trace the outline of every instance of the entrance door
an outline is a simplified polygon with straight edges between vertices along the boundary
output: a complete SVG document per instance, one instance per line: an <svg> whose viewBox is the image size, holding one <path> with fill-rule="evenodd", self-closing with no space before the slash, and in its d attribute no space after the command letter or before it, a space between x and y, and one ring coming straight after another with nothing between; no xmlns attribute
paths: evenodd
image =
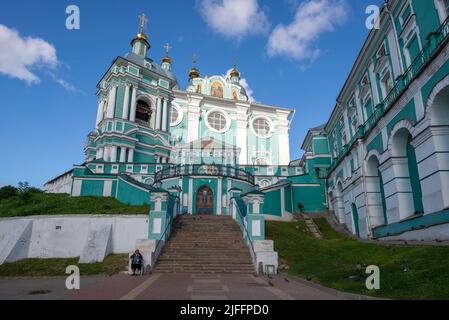
<svg viewBox="0 0 449 320"><path fill-rule="evenodd" d="M214 197L213 192L211 188L207 186L203 186L198 189L196 196L196 210L197 214L202 215L212 215L214 214L213 209L214 211Z"/></svg>
<svg viewBox="0 0 449 320"><path fill-rule="evenodd" d="M353 202L351 206L352 207L353 221L354 219L355 232L358 237L360 237L359 219L358 211L356 206Z"/></svg>

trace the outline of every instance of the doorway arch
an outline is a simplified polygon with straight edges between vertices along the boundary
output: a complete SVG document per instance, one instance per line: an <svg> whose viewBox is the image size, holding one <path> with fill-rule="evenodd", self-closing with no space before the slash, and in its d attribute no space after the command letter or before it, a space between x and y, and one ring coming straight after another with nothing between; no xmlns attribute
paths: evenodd
<svg viewBox="0 0 449 320"><path fill-rule="evenodd" d="M202 185L204 186L199 187L196 193L196 213L199 215L213 215L214 213L214 194L212 189L208 186L206 185Z"/></svg>
<svg viewBox="0 0 449 320"><path fill-rule="evenodd" d="M380 171L379 154L372 152L374 153L369 154L366 163L366 187L370 195L367 199L368 215L371 227L376 227L381 225L388 224L387 209L386 203L384 186L382 174Z"/></svg>
<svg viewBox="0 0 449 320"><path fill-rule="evenodd" d="M355 234L359 237L360 237L360 233L359 216L357 207L355 203L352 203L351 206L353 220L354 226L354 234Z"/></svg>

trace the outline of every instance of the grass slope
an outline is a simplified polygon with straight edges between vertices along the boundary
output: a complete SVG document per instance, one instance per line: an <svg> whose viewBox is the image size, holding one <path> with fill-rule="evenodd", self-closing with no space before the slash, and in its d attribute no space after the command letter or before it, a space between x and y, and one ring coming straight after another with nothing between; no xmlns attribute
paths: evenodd
<svg viewBox="0 0 449 320"><path fill-rule="evenodd" d="M126 270L128 263L128 255L124 254L119 255L109 255L102 263L86 264L78 264L79 258L55 259L26 259L11 263L6 263L0 266L0 277L32 277L55 276L66 276L65 270L68 265L79 265L81 275L96 275L100 274L113 275Z"/></svg>
<svg viewBox="0 0 449 320"><path fill-rule="evenodd" d="M347 237L334 231L324 218L316 218L315 222L323 234L325 240L319 240L312 236L303 222L267 222L266 233L268 239L273 239L280 258L286 261L289 266L287 273L299 276L326 286L343 291L386 298L405 299L449 299L449 247L425 246L392 246L362 243ZM374 291L367 290L365 286L365 279L357 277L358 273L356 267L357 263L368 265L377 265L380 269L380 290ZM404 273L403 262L406 258L409 271Z"/></svg>
<svg viewBox="0 0 449 320"><path fill-rule="evenodd" d="M15 217L17 216L71 214L148 214L149 209L148 206L130 206L120 203L115 198L92 197L71 197L65 194L54 194L32 193L25 197L18 195L0 201L0 217Z"/></svg>

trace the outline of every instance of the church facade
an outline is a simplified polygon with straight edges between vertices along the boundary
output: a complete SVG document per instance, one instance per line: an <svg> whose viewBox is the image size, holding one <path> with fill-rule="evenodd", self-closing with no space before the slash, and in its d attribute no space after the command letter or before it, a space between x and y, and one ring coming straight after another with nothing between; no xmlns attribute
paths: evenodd
<svg viewBox="0 0 449 320"><path fill-rule="evenodd" d="M324 181L306 173L302 163L292 164L290 160L289 137L290 123L295 110L252 102L240 82L240 74L235 65L225 76L202 76L195 63L188 73L189 85L182 91L172 70L172 61L167 50L160 64L149 58L150 44L142 23L140 31L132 41L132 52L116 59L98 84L98 109L95 129L88 136L85 148L85 164L74 167L71 196L96 196L115 197L121 202L136 205L149 203L151 190L157 187L166 190L175 188L179 191L181 211L188 214L228 214L232 191L238 190L243 193L262 188L269 196L263 213L278 219L289 218L303 197L306 210L319 211L326 207L324 196L317 201L311 201L309 195L317 192L324 195Z"/></svg>
<svg viewBox="0 0 449 320"><path fill-rule="evenodd" d="M449 240L449 1L403 1L393 0L384 3L379 20L379 28L371 31L338 97L337 102L327 122L308 131L302 146L304 153L301 159L290 161L289 132L294 110L252 102L240 82L240 74L235 65L225 76L202 76L195 65L189 70L189 85L182 91L171 69L172 61L167 52L160 65L148 58L149 42L143 27L132 43L132 52L116 59L98 85L99 106L95 130L89 134L85 149L86 162L70 172L72 178L71 195L114 197L124 203L135 205L148 203L153 190L176 190L180 200L181 211L185 214L202 214L225 215L231 213L230 205L234 194L264 193L264 204L253 211L273 219L291 219L293 213L334 212L335 218L353 234L362 238L401 240Z"/></svg>

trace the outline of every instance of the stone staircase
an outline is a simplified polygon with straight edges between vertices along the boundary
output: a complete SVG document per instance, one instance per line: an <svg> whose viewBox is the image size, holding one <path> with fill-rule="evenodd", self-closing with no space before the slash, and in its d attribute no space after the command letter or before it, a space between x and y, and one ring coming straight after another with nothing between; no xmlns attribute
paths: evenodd
<svg viewBox="0 0 449 320"><path fill-rule="evenodd" d="M255 272L254 268L249 250L242 238L242 234L239 226L230 216L180 216L175 221L170 239L165 246L156 264L155 273L245 273L250 274Z"/></svg>

